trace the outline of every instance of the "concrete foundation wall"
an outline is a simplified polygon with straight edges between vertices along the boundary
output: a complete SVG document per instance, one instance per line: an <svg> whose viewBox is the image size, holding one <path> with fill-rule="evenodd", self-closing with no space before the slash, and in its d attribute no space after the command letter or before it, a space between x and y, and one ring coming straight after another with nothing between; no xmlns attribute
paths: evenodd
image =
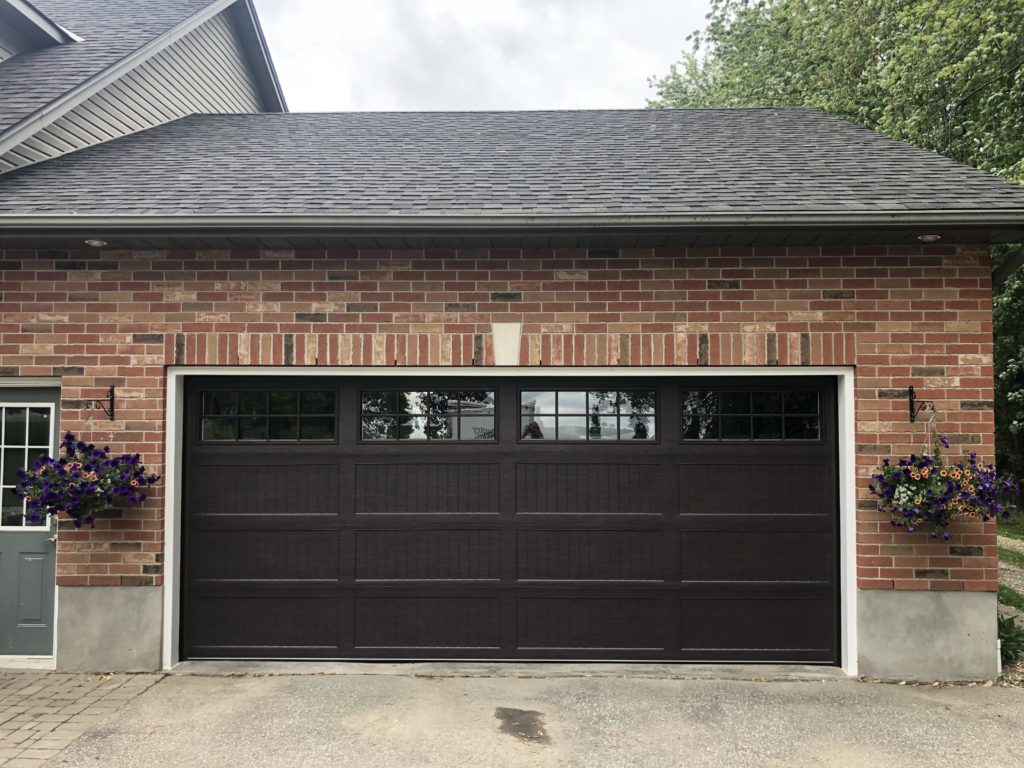
<svg viewBox="0 0 1024 768"><path fill-rule="evenodd" d="M865 676L913 681L958 681L995 679L998 671L997 625L996 621L997 599L993 592L889 591L861 590L858 597L859 673Z"/></svg>
<svg viewBox="0 0 1024 768"><path fill-rule="evenodd" d="M58 588L58 608L56 664L58 670L93 672L138 672L159 670L161 663L162 587L138 586L111 587L63 586Z"/></svg>

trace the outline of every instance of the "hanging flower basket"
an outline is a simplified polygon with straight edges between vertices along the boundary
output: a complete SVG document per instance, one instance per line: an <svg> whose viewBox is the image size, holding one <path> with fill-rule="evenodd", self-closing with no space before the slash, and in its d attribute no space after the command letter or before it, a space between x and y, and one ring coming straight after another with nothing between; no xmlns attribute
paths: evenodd
<svg viewBox="0 0 1024 768"><path fill-rule="evenodd" d="M138 454L111 456L109 448L100 449L93 445L77 440L69 431L62 440L63 458L42 457L26 470L19 470L15 494L27 500L27 519L34 523L41 523L47 516L65 514L73 520L76 528L84 524L93 525L96 513L120 501L130 506L139 505L146 497L144 489L155 484L159 479L159 475L147 474Z"/></svg>
<svg viewBox="0 0 1024 768"><path fill-rule="evenodd" d="M933 454L912 455L893 464L885 459L878 474L873 475L869 490L880 499L880 508L892 515L892 525L910 532L929 529L932 538L942 537L948 540L952 535L947 531L950 523L957 520L987 520L1010 517L1016 510L1020 494L1020 485L1013 477L998 475L993 465L980 465L973 451L962 463L943 463L940 447L950 447L947 438L942 435L936 442Z"/></svg>

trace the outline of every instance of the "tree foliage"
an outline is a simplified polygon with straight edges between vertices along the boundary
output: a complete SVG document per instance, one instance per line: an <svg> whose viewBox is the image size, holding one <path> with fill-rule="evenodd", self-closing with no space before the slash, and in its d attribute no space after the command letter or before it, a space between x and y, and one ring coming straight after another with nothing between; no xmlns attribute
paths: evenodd
<svg viewBox="0 0 1024 768"><path fill-rule="evenodd" d="M654 108L780 106L811 106L1019 183L1024 182L1024 0L713 0L706 28L688 37L691 47L665 77L651 79L657 95L648 105ZM997 453L1002 467L1024 477L1024 279L1019 272L1000 288L995 299ZM998 263L1009 251L999 248L994 255Z"/></svg>

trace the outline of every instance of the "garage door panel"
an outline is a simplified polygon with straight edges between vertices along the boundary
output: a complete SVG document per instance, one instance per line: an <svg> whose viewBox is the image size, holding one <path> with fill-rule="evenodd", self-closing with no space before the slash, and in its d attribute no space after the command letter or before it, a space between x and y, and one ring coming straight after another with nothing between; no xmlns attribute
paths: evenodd
<svg viewBox="0 0 1024 768"><path fill-rule="evenodd" d="M368 596L355 598L354 619L354 644L357 649L487 649L498 650L502 643L500 598L495 596Z"/></svg>
<svg viewBox="0 0 1024 768"><path fill-rule="evenodd" d="M357 530L355 534L355 581L393 581L408 580L423 581L498 580L501 576L501 530L496 528L486 529L403 529Z"/></svg>
<svg viewBox="0 0 1024 768"><path fill-rule="evenodd" d="M389 441L364 441L359 438L360 389L389 386L347 377L310 379L306 386L337 393L337 442L204 442L197 425L203 389L236 389L238 379L191 379L187 388L189 423L184 496L182 646L187 657L290 658L473 658L839 662L837 469L832 382L791 380L785 386L818 388L821 406L821 440L726 441L684 438L683 385L678 379L642 379L629 386L657 393L656 440L639 441L587 430L570 441L520 439L520 394L529 379L485 383L498 394L497 436L484 444L398 435ZM604 392L617 384L533 382L535 391ZM414 389L461 392L449 382L422 380ZM704 390L751 389L751 384L716 379ZM257 392L263 386L255 376L241 388ZM603 398L597 406L611 409L614 398Z"/></svg>
<svg viewBox="0 0 1024 768"><path fill-rule="evenodd" d="M341 650L338 640L341 635L340 609L338 597L283 596L282 597L236 595L196 598L190 601L189 620L191 641L189 645L192 655L272 655L276 656L337 655Z"/></svg>
<svg viewBox="0 0 1024 768"><path fill-rule="evenodd" d="M297 582L319 581L338 582L339 531L302 530L253 531L217 530L193 530L195 557L191 564L191 578L194 582L253 581L292 581Z"/></svg>
<svg viewBox="0 0 1024 768"><path fill-rule="evenodd" d="M680 533L682 581L811 581L830 582L834 573L835 565L831 544L832 534L827 531L766 531L733 530L729 531L684 531Z"/></svg>
<svg viewBox="0 0 1024 768"><path fill-rule="evenodd" d="M814 467L804 463L737 464L724 462L715 464L678 464L679 504L680 514L815 515L829 516L832 509L830 498L834 497L832 470L826 466Z"/></svg>
<svg viewBox="0 0 1024 768"><path fill-rule="evenodd" d="M640 530L607 529L591 530L567 529L520 529L518 533L517 552L517 577L519 581L633 582L638 581L658 582L665 580L667 567L663 533L659 530Z"/></svg>
<svg viewBox="0 0 1024 768"><path fill-rule="evenodd" d="M633 515L658 514L657 494L660 487L661 465L628 463L549 463L520 463L516 465L516 511L520 514L552 514Z"/></svg>
<svg viewBox="0 0 1024 768"><path fill-rule="evenodd" d="M836 622L834 606L829 598L718 598L703 599L682 598L679 602L683 651L713 650L730 651L743 657L746 651L776 651L806 652L813 655L826 655L832 652Z"/></svg>
<svg viewBox="0 0 1024 768"><path fill-rule="evenodd" d="M357 514L498 514L500 510L499 478L501 465L495 463L422 463L357 464L355 470L355 491L354 508Z"/></svg>
<svg viewBox="0 0 1024 768"><path fill-rule="evenodd" d="M598 649L665 650L665 628L663 600L660 595L649 596L593 597L580 595L569 597L522 597L517 600L517 646L523 650L575 650Z"/></svg>
<svg viewBox="0 0 1024 768"><path fill-rule="evenodd" d="M193 467L189 505L190 514L200 517L206 515L267 515L282 516L308 514L336 514L339 506L339 472L336 464L290 465L265 463L252 465L201 465Z"/></svg>

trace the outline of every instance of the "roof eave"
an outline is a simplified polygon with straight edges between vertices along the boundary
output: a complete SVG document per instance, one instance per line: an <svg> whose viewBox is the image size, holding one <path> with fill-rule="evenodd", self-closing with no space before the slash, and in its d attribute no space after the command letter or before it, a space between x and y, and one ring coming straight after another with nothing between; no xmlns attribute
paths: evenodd
<svg viewBox="0 0 1024 768"><path fill-rule="evenodd" d="M90 229L126 231L163 231L194 230L211 231L296 232L304 230L365 232L376 231L517 231L649 229L694 229L867 228L915 227L1000 228L1024 229L1024 208L1000 210L961 210L866 212L838 212L834 211L739 213L732 212L625 214L513 214L485 215L461 214L366 215L312 214L0 214L0 228L9 233L45 230L49 232Z"/></svg>

